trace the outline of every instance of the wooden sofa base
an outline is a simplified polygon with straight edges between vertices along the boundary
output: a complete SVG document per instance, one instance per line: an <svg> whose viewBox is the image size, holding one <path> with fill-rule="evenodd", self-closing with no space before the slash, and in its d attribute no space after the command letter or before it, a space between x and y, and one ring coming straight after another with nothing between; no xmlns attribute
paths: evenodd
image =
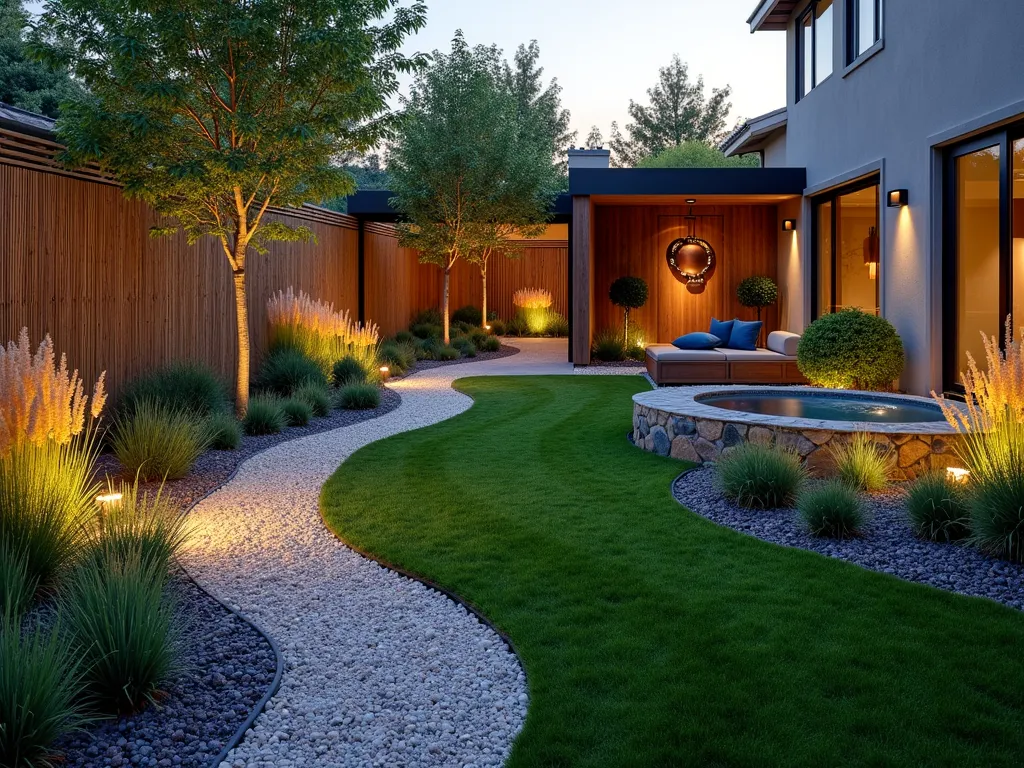
<svg viewBox="0 0 1024 768"><path fill-rule="evenodd" d="M648 356L646 360L646 366L649 374L657 384L707 384L711 383L732 384L808 384L807 380L800 372L795 361L697 361L657 361Z"/></svg>

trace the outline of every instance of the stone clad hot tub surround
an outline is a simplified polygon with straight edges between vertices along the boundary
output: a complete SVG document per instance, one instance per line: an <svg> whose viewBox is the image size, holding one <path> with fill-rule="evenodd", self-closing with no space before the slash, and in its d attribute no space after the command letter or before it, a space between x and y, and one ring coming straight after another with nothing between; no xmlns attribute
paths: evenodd
<svg viewBox="0 0 1024 768"><path fill-rule="evenodd" d="M890 446L897 452L898 479L911 479L929 471L959 464L951 446L956 437L955 430L946 422L883 423L808 419L728 410L701 403L699 398L722 394L800 394L842 396L844 392L810 387L780 387L717 385L663 388L634 395L632 438L637 446L656 454L694 462L716 461L724 452L745 442L772 445L795 451L807 464L812 473L820 473L832 464L827 447L858 433L868 433L878 444ZM870 394L871 398L934 405L930 398L883 393L849 392L850 397Z"/></svg>

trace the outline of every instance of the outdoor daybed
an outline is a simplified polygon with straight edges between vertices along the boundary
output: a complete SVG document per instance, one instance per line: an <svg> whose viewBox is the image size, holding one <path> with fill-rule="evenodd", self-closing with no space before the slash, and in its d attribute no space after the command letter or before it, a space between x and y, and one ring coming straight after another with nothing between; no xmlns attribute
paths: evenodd
<svg viewBox="0 0 1024 768"><path fill-rule="evenodd" d="M753 350L739 350L724 348L700 350L682 350L670 344L649 345L646 350L646 368L656 384L695 384L718 383L749 384L807 384L806 380L797 368L796 348L801 336L788 332L776 331L768 334L767 347Z"/></svg>

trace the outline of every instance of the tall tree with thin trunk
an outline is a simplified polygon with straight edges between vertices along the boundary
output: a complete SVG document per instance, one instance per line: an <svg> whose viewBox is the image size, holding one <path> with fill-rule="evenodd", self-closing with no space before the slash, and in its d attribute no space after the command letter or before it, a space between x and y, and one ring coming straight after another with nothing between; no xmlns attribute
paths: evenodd
<svg viewBox="0 0 1024 768"><path fill-rule="evenodd" d="M626 126L627 139L620 131L616 123L612 124L610 147L613 151L615 165L622 167L633 167L641 160L688 141L697 141L712 145L725 134L726 119L732 106L728 101L731 91L730 87L712 89L710 98L705 95L703 77L691 82L687 66L676 54L669 65L660 69L658 83L647 91L649 105L643 105L631 100L628 112L633 121Z"/></svg>
<svg viewBox="0 0 1024 768"><path fill-rule="evenodd" d="M501 53L496 47L469 47L460 31L453 39L451 53L434 52L431 64L418 75L404 104L402 127L389 155L388 167L395 195L393 203L406 220L397 227L401 244L419 251L421 262L439 265L444 275L442 307L444 341L449 343L450 271L461 257L482 265L485 273L489 255L506 248L508 240L518 233L535 233L542 228L558 181L549 138L540 139L505 81Z"/></svg>
<svg viewBox="0 0 1024 768"><path fill-rule="evenodd" d="M424 59L398 52L405 38L425 24L425 5L419 0L403 5L401 0L232 0L228 2L195 2L191 0L50 0L31 41L37 57L68 68L88 86L89 93L65 107L57 127L70 164L96 161L116 174L127 196L145 200L167 223L153 230L154 236L183 230L190 244L208 236L218 239L233 280L238 351L235 406L240 417L246 412L249 394L249 348L246 267L249 249L262 250L268 241L310 239L309 228L291 227L267 217L270 206L291 207L331 199L354 191L352 177L332 161L347 152L366 150L387 134L392 124L386 102L398 89L397 73L415 69Z"/></svg>

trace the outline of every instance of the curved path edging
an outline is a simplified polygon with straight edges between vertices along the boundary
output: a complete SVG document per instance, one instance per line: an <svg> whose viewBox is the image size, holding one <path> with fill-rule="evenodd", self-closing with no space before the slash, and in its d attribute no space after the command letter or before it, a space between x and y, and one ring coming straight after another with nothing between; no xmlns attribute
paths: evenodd
<svg viewBox="0 0 1024 768"><path fill-rule="evenodd" d="M416 577L367 559L336 538L322 522L318 497L323 483L357 448L388 436L437 423L469 409L473 400L451 388L453 380L477 375L572 374L563 343L521 342L524 351L515 356L427 370L388 385L403 396L399 408L371 420L282 443L247 459L228 482L192 508L199 541L181 558L191 576L207 591L257 622L277 641L287 666L279 687L222 765L344 765L389 762L411 765L497 765L504 761L525 718L527 696L525 674L511 644L472 605Z"/></svg>

